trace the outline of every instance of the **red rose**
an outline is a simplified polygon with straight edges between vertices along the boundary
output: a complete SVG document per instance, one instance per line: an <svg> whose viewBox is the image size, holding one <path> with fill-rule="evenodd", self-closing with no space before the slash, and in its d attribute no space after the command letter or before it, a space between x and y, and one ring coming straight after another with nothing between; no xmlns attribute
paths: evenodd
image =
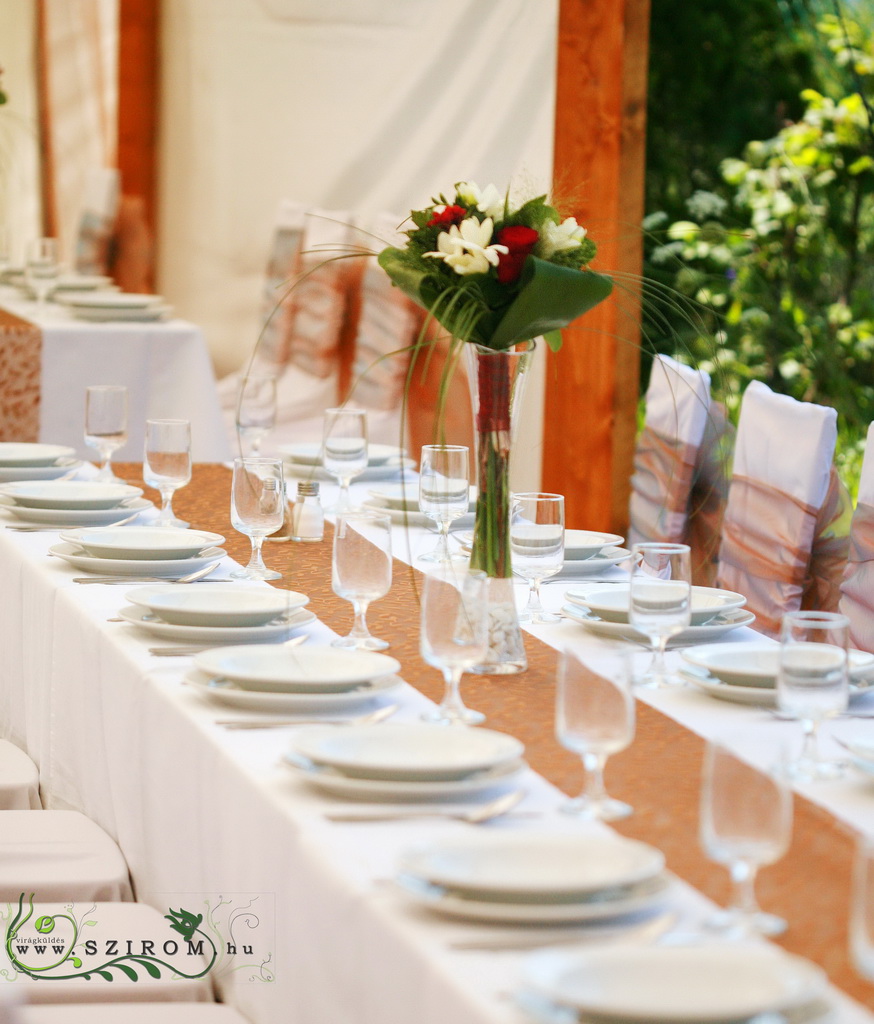
<svg viewBox="0 0 874 1024"><path fill-rule="evenodd" d="M439 212L435 211L426 226L430 227L435 226L447 226L460 223L467 216L467 210L461 206L455 205L450 205L445 207Z"/></svg>
<svg viewBox="0 0 874 1024"><path fill-rule="evenodd" d="M525 226L509 226L501 229L497 234L496 242L507 247L508 253L499 255L499 261L497 269L497 276L500 283L507 284L514 282L520 275L525 261L535 246L539 237L537 231Z"/></svg>

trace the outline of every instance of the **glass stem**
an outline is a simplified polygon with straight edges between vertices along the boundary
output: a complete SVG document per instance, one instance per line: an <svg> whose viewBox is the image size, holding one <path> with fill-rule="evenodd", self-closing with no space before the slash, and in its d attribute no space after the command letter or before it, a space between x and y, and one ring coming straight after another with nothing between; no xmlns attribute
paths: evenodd
<svg viewBox="0 0 874 1024"><path fill-rule="evenodd" d="M370 634L366 622L366 613L369 605L369 601L352 599L352 603L354 616L353 625L348 637L356 639L362 639L369 638Z"/></svg>
<svg viewBox="0 0 874 1024"><path fill-rule="evenodd" d="M251 570L266 571L266 566L263 561L262 554L263 535L253 536L251 537L252 551L250 561L247 568Z"/></svg>
<svg viewBox="0 0 874 1024"><path fill-rule="evenodd" d="M597 805L604 801L607 795L604 783L603 773L606 762L606 755L592 752L587 752L582 755L582 760L585 774L583 789L581 793L581 799L590 804Z"/></svg>
<svg viewBox="0 0 874 1024"><path fill-rule="evenodd" d="M466 709L460 697L460 682L462 674L462 669L457 667L445 667L443 671L445 683L445 690L443 699L440 706L441 710L446 713L449 718L462 717Z"/></svg>
<svg viewBox="0 0 874 1024"><path fill-rule="evenodd" d="M162 487L160 491L162 502L162 507L158 519L158 523L165 523L169 522L175 518L172 506L172 498L176 488L170 488Z"/></svg>
<svg viewBox="0 0 874 1024"><path fill-rule="evenodd" d="M448 561L450 558L448 539L451 520L441 519L437 519L438 531L438 543L435 553L440 561Z"/></svg>
<svg viewBox="0 0 874 1024"><path fill-rule="evenodd" d="M339 477L340 489L336 505L336 511L346 511L351 508L350 489L351 478L345 477Z"/></svg>
<svg viewBox="0 0 874 1024"><path fill-rule="evenodd" d="M759 913L759 909L756 898L754 889L757 872L757 865L747 860L733 861L730 867L730 874L733 886L731 908L736 910L745 917L751 917Z"/></svg>
<svg viewBox="0 0 874 1024"><path fill-rule="evenodd" d="M540 596L540 591L541 577L529 578L529 587L528 600L526 609L532 622L536 622L543 613L543 608Z"/></svg>
<svg viewBox="0 0 874 1024"><path fill-rule="evenodd" d="M819 721L812 719L804 718L801 722L803 733L803 742L801 754L801 761L817 764L819 760L818 731Z"/></svg>
<svg viewBox="0 0 874 1024"><path fill-rule="evenodd" d="M651 673L660 683L664 682L667 675L667 667L665 661L665 656L668 636L662 635L656 638L651 667Z"/></svg>

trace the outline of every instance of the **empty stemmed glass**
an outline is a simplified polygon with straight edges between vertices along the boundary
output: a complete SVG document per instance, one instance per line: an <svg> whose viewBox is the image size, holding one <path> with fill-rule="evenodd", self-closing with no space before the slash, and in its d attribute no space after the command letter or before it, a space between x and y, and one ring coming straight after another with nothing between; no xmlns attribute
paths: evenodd
<svg viewBox="0 0 874 1024"><path fill-rule="evenodd" d="M668 671L665 662L666 643L689 626L691 613L691 558L689 545L653 542L634 545L632 552L632 571L629 596L629 623L637 630L647 636L654 649L652 661L646 672L634 680L636 685L653 688L682 682Z"/></svg>
<svg viewBox="0 0 874 1024"><path fill-rule="evenodd" d="M558 669L555 726L557 740L567 749L581 756L585 773L584 785L580 795L566 802L561 808L564 812L586 819L617 820L632 814L632 806L608 796L604 786L603 772L607 757L628 747L633 740L635 729L635 704L630 689L628 666L624 663L595 671L578 652L568 649L561 652Z"/></svg>
<svg viewBox="0 0 874 1024"><path fill-rule="evenodd" d="M423 446L421 452L419 484L419 508L423 514L437 523L439 531L438 543L432 551L420 556L419 561L441 563L450 559L448 539L451 522L469 512L470 472L468 446L435 444Z"/></svg>
<svg viewBox="0 0 874 1024"><path fill-rule="evenodd" d="M27 283L34 295L39 307L43 308L56 285L60 272L57 240L53 238L39 238L28 245L25 273Z"/></svg>
<svg viewBox="0 0 874 1024"><path fill-rule="evenodd" d="M330 511L341 512L352 510L349 492L350 482L368 466L368 445L366 411L350 408L327 409L324 415L322 459L324 469L338 480L340 490L336 504Z"/></svg>
<svg viewBox="0 0 874 1024"><path fill-rule="evenodd" d="M283 524L286 505L282 464L281 460L261 457L243 457L234 459L231 499L231 521L234 529L250 537L252 546L251 558L248 565L232 572L230 576L240 579L260 580L279 579L281 574L266 567L262 558L261 549L264 538L278 530Z"/></svg>
<svg viewBox="0 0 874 1024"><path fill-rule="evenodd" d="M237 400L235 420L243 456L259 456L262 439L275 427L277 411L277 381L273 375L246 375L240 379ZM249 450L243 450L244 441Z"/></svg>
<svg viewBox="0 0 874 1024"><path fill-rule="evenodd" d="M763 912L758 906L754 889L758 869L782 858L789 848L792 828L792 798L790 790L781 778L761 772L719 743L711 742L706 749L702 781L699 825L700 841L704 851L711 860L728 866L733 884L733 894L729 907L713 915L706 923L712 929L745 935L753 934L778 935L787 929L783 918Z"/></svg>
<svg viewBox="0 0 874 1024"><path fill-rule="evenodd" d="M84 443L98 451L103 463L95 479L104 482L117 481L111 469L111 459L114 452L125 444L127 440L128 406L128 393L126 387L118 385L98 385L86 387L85 420Z"/></svg>
<svg viewBox="0 0 874 1024"><path fill-rule="evenodd" d="M441 704L421 716L427 721L443 724L474 724L484 721L484 715L465 706L460 695L460 682L463 672L484 661L488 648L488 610L486 598L487 579L485 573L446 561L437 569L425 575L422 582L420 649L423 660L442 671L445 683L445 692Z"/></svg>
<svg viewBox="0 0 874 1024"><path fill-rule="evenodd" d="M191 441L190 422L185 419L146 420L143 478L146 484L158 490L161 496L162 507L156 521L157 525L185 528L190 524L176 517L172 508L172 498L175 491L191 481Z"/></svg>
<svg viewBox="0 0 874 1024"><path fill-rule="evenodd" d="M335 526L332 563L332 588L337 595L353 604L354 616L353 627L348 635L332 641L333 646L370 650L380 650L388 647L389 643L371 635L366 624L366 613L370 603L388 593L392 583L391 519L383 513L367 511L351 511L338 514Z"/></svg>
<svg viewBox="0 0 874 1024"><path fill-rule="evenodd" d="M519 615L519 621L533 623L551 623L560 621L560 617L543 609L540 597L540 585L542 580L559 572L564 564L564 497L558 494L531 492L513 494L510 533L513 572L528 581L529 589L527 606Z"/></svg>
<svg viewBox="0 0 874 1024"><path fill-rule="evenodd" d="M848 701L848 646L849 620L843 615L836 613L809 611L788 612L783 618L777 683L778 709L801 720L804 736L800 757L786 766L791 777L799 781L812 781L837 778L844 772L840 763L822 760L818 747L818 729L821 721L845 711Z"/></svg>

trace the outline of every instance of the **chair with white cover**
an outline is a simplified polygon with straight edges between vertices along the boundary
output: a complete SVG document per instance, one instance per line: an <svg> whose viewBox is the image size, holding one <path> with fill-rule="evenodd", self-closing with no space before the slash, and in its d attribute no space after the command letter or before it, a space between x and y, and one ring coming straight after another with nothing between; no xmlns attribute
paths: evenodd
<svg viewBox="0 0 874 1024"><path fill-rule="evenodd" d="M31 1005L18 1008L14 1019L7 1022L0 1015L0 1024L118 1024L123 1011L124 1024L247 1024L247 1020L237 1011L226 1005L205 1002L197 1003L182 1002L168 1003L150 1003L126 1003L122 1011L116 1003L97 1004L93 1003L55 1005Z"/></svg>
<svg viewBox="0 0 874 1024"><path fill-rule="evenodd" d="M109 262L109 248L118 210L120 181L119 170L112 168L92 168L87 173L80 217L76 235L74 265L77 273L89 275L102 275L107 273Z"/></svg>
<svg viewBox="0 0 874 1024"><path fill-rule="evenodd" d="M7 740L0 740L0 811L13 810L33 810L42 808L39 792L39 772L35 763L19 747Z"/></svg>
<svg viewBox="0 0 874 1024"><path fill-rule="evenodd" d="M746 595L748 608L757 615L756 629L777 637L783 615L804 605L825 610L829 600L819 599L813 577L841 571L839 555L830 569L814 570L813 553L818 537L828 534L824 524L843 503L841 488L832 466L837 433L835 409L774 393L762 382L752 382L744 393L737 434L732 479L723 523L717 585ZM822 591L830 589L823 580Z"/></svg>
<svg viewBox="0 0 874 1024"><path fill-rule="evenodd" d="M850 642L853 647L874 653L874 422L868 428L867 441L860 478L856 507L852 519L849 555L841 588L840 609L850 620Z"/></svg>

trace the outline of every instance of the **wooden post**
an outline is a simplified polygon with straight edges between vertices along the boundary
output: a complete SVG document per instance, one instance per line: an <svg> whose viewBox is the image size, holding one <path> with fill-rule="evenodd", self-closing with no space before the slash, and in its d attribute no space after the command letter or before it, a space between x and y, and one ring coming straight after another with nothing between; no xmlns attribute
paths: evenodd
<svg viewBox="0 0 874 1024"><path fill-rule="evenodd" d="M594 268L615 278L614 295L565 331L562 352L549 358L546 383L543 488L565 494L568 527L626 532L629 486L633 457L639 377L639 286L627 276L641 274L646 91L650 0L560 0L554 156L554 196L564 212L575 216L599 246Z"/></svg>

